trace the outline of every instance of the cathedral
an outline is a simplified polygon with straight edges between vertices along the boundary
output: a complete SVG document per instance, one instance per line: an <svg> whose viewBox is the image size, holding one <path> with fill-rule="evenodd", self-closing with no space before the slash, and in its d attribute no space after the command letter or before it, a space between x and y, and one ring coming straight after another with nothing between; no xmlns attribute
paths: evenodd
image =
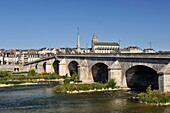
<svg viewBox="0 0 170 113"><path fill-rule="evenodd" d="M99 42L95 33L94 34L92 38L92 43L91 47L92 49L92 53L115 53L119 52L119 44L116 42Z"/></svg>
<svg viewBox="0 0 170 113"><path fill-rule="evenodd" d="M78 28L77 41L76 53L116 53L120 52L120 47L119 43L115 42L99 42L97 37L95 33L93 34L91 46L91 51L89 48L88 50L90 51L86 51L82 49L84 48L80 48L80 35L79 30Z"/></svg>

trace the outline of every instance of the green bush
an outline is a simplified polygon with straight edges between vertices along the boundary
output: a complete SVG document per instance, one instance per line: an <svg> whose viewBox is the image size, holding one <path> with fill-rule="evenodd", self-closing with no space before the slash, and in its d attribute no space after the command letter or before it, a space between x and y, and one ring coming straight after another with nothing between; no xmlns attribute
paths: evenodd
<svg viewBox="0 0 170 113"><path fill-rule="evenodd" d="M66 77L64 80L64 84L69 84L71 80L71 78L70 77Z"/></svg>
<svg viewBox="0 0 170 113"><path fill-rule="evenodd" d="M30 71L29 69L28 76L36 76L37 73L36 73L34 69L31 69Z"/></svg>
<svg viewBox="0 0 170 113"><path fill-rule="evenodd" d="M69 84L72 80L74 83L78 83L79 82L79 78L76 72L75 71L71 77L66 76L68 75L61 77L58 78L64 78L64 84Z"/></svg>
<svg viewBox="0 0 170 113"><path fill-rule="evenodd" d="M104 88L105 89L107 85L105 84L95 83L93 84L92 85L92 89L97 89L98 90Z"/></svg>
<svg viewBox="0 0 170 113"><path fill-rule="evenodd" d="M79 90L87 90L94 89L92 85L90 84L82 84L79 88Z"/></svg>
<svg viewBox="0 0 170 113"><path fill-rule="evenodd" d="M50 75L50 73L44 72L40 74L43 76Z"/></svg>
<svg viewBox="0 0 170 113"><path fill-rule="evenodd" d="M28 76L29 79L42 79L43 78L42 75L38 74L35 75L37 76Z"/></svg>
<svg viewBox="0 0 170 113"><path fill-rule="evenodd" d="M61 85L62 86L56 86L54 87L54 91L59 92L67 92L67 90L65 86Z"/></svg>
<svg viewBox="0 0 170 113"><path fill-rule="evenodd" d="M4 71L0 70L0 77L12 76L11 75L11 73L7 71Z"/></svg>
<svg viewBox="0 0 170 113"><path fill-rule="evenodd" d="M53 73L52 73L48 76L50 76L50 79L58 79L63 78L58 75L59 74Z"/></svg>
<svg viewBox="0 0 170 113"><path fill-rule="evenodd" d="M78 83L79 82L79 78L77 73L75 71L71 77L71 81L74 81L74 83Z"/></svg>
<svg viewBox="0 0 170 113"><path fill-rule="evenodd" d="M66 87L67 91L70 91L79 90L79 86L74 84L71 85L67 84Z"/></svg>
<svg viewBox="0 0 170 113"><path fill-rule="evenodd" d="M146 93L141 93L137 96L139 96L139 100L143 102L152 103L165 103L170 102L170 96L169 96L165 94L163 94L157 90L153 90L152 92L151 87L150 85L146 90Z"/></svg>
<svg viewBox="0 0 170 113"><path fill-rule="evenodd" d="M111 88L114 89L116 85L115 79L112 79L108 81L107 84L107 88Z"/></svg>

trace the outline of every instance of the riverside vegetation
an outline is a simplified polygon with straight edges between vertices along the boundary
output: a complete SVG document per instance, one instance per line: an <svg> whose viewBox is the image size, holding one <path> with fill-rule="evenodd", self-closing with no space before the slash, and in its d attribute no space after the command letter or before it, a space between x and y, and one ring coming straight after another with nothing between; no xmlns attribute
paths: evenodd
<svg viewBox="0 0 170 113"><path fill-rule="evenodd" d="M18 72L14 73L6 71L4 71L0 70L0 84L15 84L30 83L34 83L38 81L36 80L42 79L46 80L57 79L64 79L64 84L62 85L56 86L54 87L54 91L59 92L76 91L74 90L78 91L83 90L83 91L94 90L109 89L114 89L116 87L116 83L114 79L111 80L104 84L97 83L89 84L81 84L81 81L79 81L79 77L78 77L77 73L74 72L72 76L71 77L65 76L60 76L55 73L45 73L39 74L34 71L36 70L31 70L28 72Z"/></svg>
<svg viewBox="0 0 170 113"><path fill-rule="evenodd" d="M36 80L40 79L49 80L54 79L58 79L62 78L62 77L54 73L48 74L50 73L45 73L39 74L34 71L36 70L31 70L28 72L18 72L14 73L6 71L4 71L0 70L0 84L17 84L28 83L32 83L36 82Z"/></svg>
<svg viewBox="0 0 170 113"><path fill-rule="evenodd" d="M78 76L75 72L71 77L67 77L67 75L64 79L64 85L55 86L54 88L55 92L59 92L63 93L77 91L85 91L94 90L109 89L109 88L114 89L116 87L116 83L114 79L112 79L106 83L104 84L97 83L87 84L82 84L78 82L82 82L78 80L80 79L79 78Z"/></svg>
<svg viewBox="0 0 170 113"><path fill-rule="evenodd" d="M157 90L151 90L151 86L150 86L146 89L146 93L141 93L137 96L140 96L138 97L140 102L143 103L157 105L170 105L170 94L166 93L163 93Z"/></svg>

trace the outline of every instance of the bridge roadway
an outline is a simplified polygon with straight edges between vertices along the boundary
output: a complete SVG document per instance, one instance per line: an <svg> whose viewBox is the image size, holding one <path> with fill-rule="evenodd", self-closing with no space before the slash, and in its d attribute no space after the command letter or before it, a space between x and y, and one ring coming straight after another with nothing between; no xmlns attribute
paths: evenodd
<svg viewBox="0 0 170 113"><path fill-rule="evenodd" d="M115 79L116 82L118 86L125 87L129 87L133 89L146 89L147 86L152 85L153 90L154 89L158 89L165 92L170 92L170 54L164 53L122 53L117 53L113 54L60 54L53 56L45 58L28 63L27 63L23 65L26 66L28 70L33 69L34 69L39 73L47 72L48 73L52 73L54 72L60 75L65 75L70 76L75 72L79 75L79 79L84 83L88 83L99 82L104 83L110 80L111 79Z"/></svg>

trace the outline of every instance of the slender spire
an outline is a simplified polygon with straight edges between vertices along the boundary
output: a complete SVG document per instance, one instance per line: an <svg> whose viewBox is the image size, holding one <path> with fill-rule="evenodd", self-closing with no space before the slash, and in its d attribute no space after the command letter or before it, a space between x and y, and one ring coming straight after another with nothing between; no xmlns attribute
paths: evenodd
<svg viewBox="0 0 170 113"><path fill-rule="evenodd" d="M77 39L77 51L79 54L80 50L80 38L79 27L76 29L78 30Z"/></svg>

